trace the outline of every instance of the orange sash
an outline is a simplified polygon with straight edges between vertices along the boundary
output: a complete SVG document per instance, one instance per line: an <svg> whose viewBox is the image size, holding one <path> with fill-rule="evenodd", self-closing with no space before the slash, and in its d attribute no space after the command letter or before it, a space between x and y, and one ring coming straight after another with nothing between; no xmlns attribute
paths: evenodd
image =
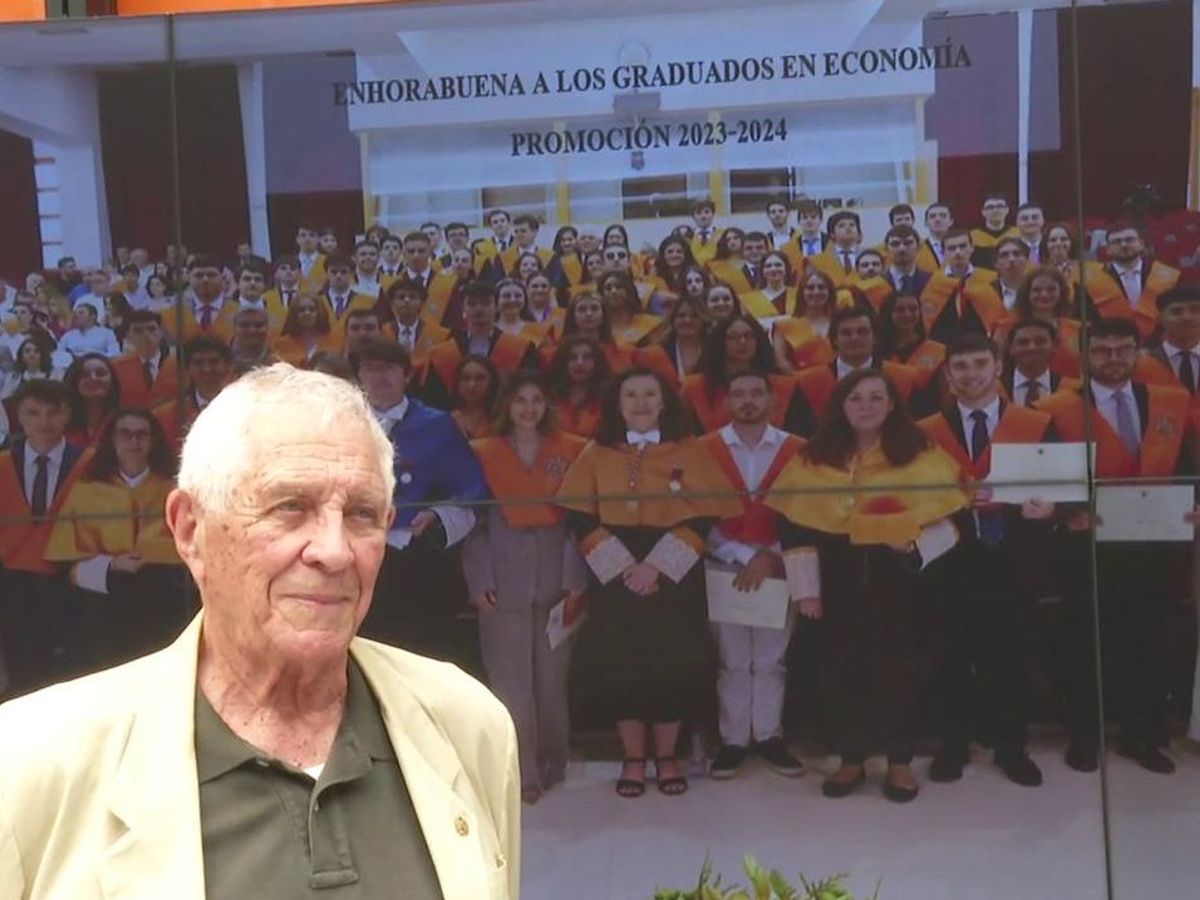
<svg viewBox="0 0 1200 900"><path fill-rule="evenodd" d="M577 408L572 406L569 401L563 400L555 404L558 421L558 427L563 431L587 439L594 437L598 429L600 417L600 405L598 400L593 400Z"/></svg>
<svg viewBox="0 0 1200 900"><path fill-rule="evenodd" d="M1191 425L1187 414L1191 398L1184 388L1147 384L1148 410L1139 456L1135 457L1126 450L1118 435L1095 406L1075 390L1061 390L1044 401L1039 408L1051 413L1059 436L1065 441L1085 441L1086 431L1083 408L1086 402L1090 408L1091 427L1096 445L1095 475L1101 478L1115 478L1137 476L1168 477L1174 474L1186 431Z"/></svg>
<svg viewBox="0 0 1200 900"><path fill-rule="evenodd" d="M50 575L55 568L43 557L55 523L52 517L58 514L92 458L93 450L87 449L76 461L65 481L58 488L44 518L40 521L19 521L0 522L0 561L5 569ZM12 451L0 452L0 505L6 517L31 516L32 510L24 495L22 483L24 473L18 473Z"/></svg>
<svg viewBox="0 0 1200 900"><path fill-rule="evenodd" d="M1008 314L1002 300L988 282L984 270L977 270L964 285L958 279L943 272L934 272L922 293L920 300L923 321L927 331L931 330L953 296L961 289L964 298L971 306L989 334L998 326L1006 322Z"/></svg>
<svg viewBox="0 0 1200 900"><path fill-rule="evenodd" d="M664 346L657 344L653 344L645 347L637 348L634 355L634 361L635 365L648 368L656 372L666 379L677 392L680 387L680 374L676 369L675 364Z"/></svg>
<svg viewBox="0 0 1200 900"><path fill-rule="evenodd" d="M1004 408L988 446L978 459L972 460L967 450L958 439L945 414L938 413L925 418L918 423L926 433L957 461L966 480L983 481L990 474L991 446L998 443L1019 444L1040 443L1044 438L1052 418L1048 413L1008 403ZM958 416L958 410L956 406L949 414Z"/></svg>
<svg viewBox="0 0 1200 900"><path fill-rule="evenodd" d="M1152 263L1140 296L1135 304L1131 305L1118 278L1111 274L1102 263L1091 261L1084 265L1084 286L1102 318L1125 318L1133 320L1145 339L1153 332L1158 318L1157 299L1159 295L1175 286L1181 275L1180 271L1157 261Z"/></svg>
<svg viewBox="0 0 1200 900"><path fill-rule="evenodd" d="M786 287L783 293L772 300L764 290L754 290L740 297L743 310L759 319L764 319L780 316L795 317L797 308L799 291L794 287ZM780 310L777 303L781 296L783 300L784 310Z"/></svg>
<svg viewBox="0 0 1200 900"><path fill-rule="evenodd" d="M895 358L889 361L910 367L916 371L917 375L916 387L925 388L945 361L946 349L945 345L937 341L927 339L915 348L906 361Z"/></svg>
<svg viewBox="0 0 1200 900"><path fill-rule="evenodd" d="M721 529L730 538L748 544L771 545L779 538L775 512L764 504L764 497L782 470L806 443L803 439L794 435L788 435L778 450L755 492L750 492L724 439L716 432L701 437L700 442L706 446L739 494L743 509L742 515L722 520Z"/></svg>
<svg viewBox="0 0 1200 900"><path fill-rule="evenodd" d="M533 466L526 468L507 438L495 436L472 441L471 446L479 460L487 483L495 499L501 501L500 510L507 523L514 528L527 528L551 526L561 523L563 516L562 509L550 502L555 496L564 475L587 443L583 438L555 431L544 438Z"/></svg>
<svg viewBox="0 0 1200 900"><path fill-rule="evenodd" d="M705 432L714 432L730 422L727 398L727 389L719 387L710 394L707 388L707 376L700 373L686 376L681 381L680 396L690 408ZM769 375L768 379L771 385L771 401L770 424L781 427L796 387L796 380L790 375Z"/></svg>

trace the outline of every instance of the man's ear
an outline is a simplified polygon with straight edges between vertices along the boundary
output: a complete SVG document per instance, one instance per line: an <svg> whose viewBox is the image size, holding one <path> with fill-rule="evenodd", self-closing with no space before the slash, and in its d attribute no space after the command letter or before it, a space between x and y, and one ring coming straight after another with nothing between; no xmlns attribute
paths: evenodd
<svg viewBox="0 0 1200 900"><path fill-rule="evenodd" d="M201 583L203 572L203 563L201 557L202 531L199 519L199 508L194 498L190 494L175 488L168 496L165 505L165 521L174 538L177 552L189 569L197 584Z"/></svg>

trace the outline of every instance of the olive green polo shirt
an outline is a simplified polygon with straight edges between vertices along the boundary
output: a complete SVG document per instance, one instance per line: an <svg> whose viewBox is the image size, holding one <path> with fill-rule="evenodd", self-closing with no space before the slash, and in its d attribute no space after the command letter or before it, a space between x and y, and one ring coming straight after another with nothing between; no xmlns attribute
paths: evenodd
<svg viewBox="0 0 1200 900"><path fill-rule="evenodd" d="M409 898L420 900L443 897L426 842L375 699L356 663L350 662L347 708L326 764L318 779L258 750L230 731L197 687L195 719L202 843L207 897L211 900L296 900L307 897L335 897L341 900Z"/></svg>

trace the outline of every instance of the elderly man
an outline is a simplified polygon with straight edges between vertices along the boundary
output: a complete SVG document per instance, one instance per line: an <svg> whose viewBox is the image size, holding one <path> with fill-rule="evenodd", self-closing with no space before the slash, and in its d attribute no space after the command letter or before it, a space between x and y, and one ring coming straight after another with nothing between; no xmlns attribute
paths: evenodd
<svg viewBox="0 0 1200 900"><path fill-rule="evenodd" d="M514 728L502 705L481 685L451 666L354 637L369 607L392 516L393 450L359 390L342 380L280 364L249 373L216 397L196 421L185 444L177 489L167 497L166 519L200 593L203 611L171 647L123 666L26 696L0 707L0 892L5 898L206 897L302 898L309 897L514 898L518 893L519 782Z"/></svg>

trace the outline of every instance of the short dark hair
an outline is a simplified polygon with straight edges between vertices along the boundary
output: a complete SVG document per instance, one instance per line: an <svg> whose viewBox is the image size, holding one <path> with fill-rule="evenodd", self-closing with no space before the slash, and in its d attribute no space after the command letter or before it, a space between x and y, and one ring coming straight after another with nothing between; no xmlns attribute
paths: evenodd
<svg viewBox="0 0 1200 900"><path fill-rule="evenodd" d="M512 225L526 225L535 230L540 229L540 222L535 216L528 214L522 214L512 220Z"/></svg>
<svg viewBox="0 0 1200 900"><path fill-rule="evenodd" d="M764 210L769 213L771 207L778 205L779 206L783 206L785 210L789 210L789 204L787 200L782 198L772 198L767 201L764 207Z"/></svg>
<svg viewBox="0 0 1200 900"><path fill-rule="evenodd" d="M415 243L419 242L424 244L431 245L430 237L420 230L414 230L405 233L402 240L402 244Z"/></svg>
<svg viewBox="0 0 1200 900"><path fill-rule="evenodd" d="M829 217L827 221L827 230L832 234L838 225L843 221L849 220L854 222L861 237L862 232L861 219L858 213L848 210L840 210Z"/></svg>
<svg viewBox="0 0 1200 900"><path fill-rule="evenodd" d="M470 300L476 298L489 298L494 304L497 299L497 292L494 286L484 281L476 280L467 283L462 290L464 304Z"/></svg>
<svg viewBox="0 0 1200 900"><path fill-rule="evenodd" d="M25 400L32 399L48 405L59 406L70 409L72 405L72 396L69 388L61 381L46 378L43 379L24 380L13 396L12 402L14 411L19 411Z"/></svg>
<svg viewBox="0 0 1200 900"><path fill-rule="evenodd" d="M132 310L125 318L125 325L130 326L137 324L145 324L153 322L161 327L163 323L161 313L147 309L141 309L139 310Z"/></svg>
<svg viewBox="0 0 1200 900"><path fill-rule="evenodd" d="M1159 295L1156 301L1157 308L1161 311L1174 304L1189 303L1200 301L1200 286L1188 284L1178 284Z"/></svg>
<svg viewBox="0 0 1200 900"><path fill-rule="evenodd" d="M715 213L715 203L711 198L705 197L694 202L692 206L692 213L694 214L706 209L711 210Z"/></svg>
<svg viewBox="0 0 1200 900"><path fill-rule="evenodd" d="M349 258L341 254L332 254L327 259L325 265L326 273L336 268L343 268L351 272L354 272L354 265Z"/></svg>
<svg viewBox="0 0 1200 900"><path fill-rule="evenodd" d="M379 250L379 245L371 240L361 240L355 244L354 249L355 255L360 250L364 248L371 248L377 251Z"/></svg>
<svg viewBox="0 0 1200 900"><path fill-rule="evenodd" d="M266 280L268 275L267 270L265 265L252 259L238 266L236 275L239 280L244 272L249 272L261 275Z"/></svg>
<svg viewBox="0 0 1200 900"><path fill-rule="evenodd" d="M966 236L973 245L974 241L968 229L961 226L953 226L944 233L942 240L943 245L948 241L954 238Z"/></svg>
<svg viewBox="0 0 1200 900"><path fill-rule="evenodd" d="M951 216L953 219L953 212L948 203L938 200L937 200L927 206L924 215L925 220L928 221L929 213L933 210L939 208L945 209Z"/></svg>
<svg viewBox="0 0 1200 900"><path fill-rule="evenodd" d="M1140 348L1142 341L1141 334L1136 324L1131 319L1112 317L1114 318L1102 318L1092 323L1089 327L1089 337L1093 340L1097 338L1119 338L1132 337Z"/></svg>
<svg viewBox="0 0 1200 900"><path fill-rule="evenodd" d="M402 278L392 281L383 293L383 299L389 306L399 294L417 295L423 303L428 297L428 290L423 283Z"/></svg>
<svg viewBox="0 0 1200 900"><path fill-rule="evenodd" d="M869 303L857 301L847 306L836 306L831 315L828 328L828 339L835 349L838 329L843 322L859 318L866 318L870 323L873 334L878 342L880 331L878 317Z"/></svg>
<svg viewBox="0 0 1200 900"><path fill-rule="evenodd" d="M1011 347L1012 339L1016 336L1017 332L1023 329L1033 328L1045 331L1049 336L1052 343L1058 344L1058 330L1054 323L1044 319L1036 318L1021 318L1011 328L1009 336L1009 346Z"/></svg>
<svg viewBox="0 0 1200 900"><path fill-rule="evenodd" d="M1017 237L1013 236L1009 236L1003 238L997 242L995 252L998 257L1002 249L1007 246L1013 246L1017 248L1019 252L1027 258L1030 256L1030 251L1028 246L1024 241Z"/></svg>
<svg viewBox="0 0 1200 900"><path fill-rule="evenodd" d="M911 237L919 242L919 233L911 226L902 224L891 227L887 232L884 240L885 244L889 243L893 238L898 238L904 240Z"/></svg>
<svg viewBox="0 0 1200 900"><path fill-rule="evenodd" d="M279 267L286 264L294 268L299 268L299 261L297 255L289 253L285 253L278 256L275 261L275 268L277 271Z"/></svg>
<svg viewBox="0 0 1200 900"><path fill-rule="evenodd" d="M497 215L502 215L511 222L512 218L511 214L506 209L500 208L494 208L486 213L485 218L485 222L490 223L493 218Z"/></svg>
<svg viewBox="0 0 1200 900"><path fill-rule="evenodd" d="M212 352L216 353L228 362L232 362L232 353L230 347L216 336L203 334L192 337L183 345L181 357L184 368L189 366L194 356L201 353Z"/></svg>
<svg viewBox="0 0 1200 900"><path fill-rule="evenodd" d="M204 253L198 253L192 255L188 262L189 271L201 268L210 268L220 271L225 268L224 263L215 255Z"/></svg>
<svg viewBox="0 0 1200 900"><path fill-rule="evenodd" d="M61 268L68 263L75 263L76 261L75 257L71 256L66 256L59 258L56 264L56 268Z"/></svg>
<svg viewBox="0 0 1200 900"><path fill-rule="evenodd" d="M809 199L803 199L796 204L797 219L806 214L810 214L815 213L823 217L823 210L820 204L813 200Z"/></svg>
<svg viewBox="0 0 1200 900"><path fill-rule="evenodd" d="M1019 214L1021 212L1030 209L1036 209L1044 213L1044 208L1041 203L1030 201L1028 201L1019 205L1016 212Z"/></svg>
<svg viewBox="0 0 1200 900"><path fill-rule="evenodd" d="M915 212L912 206L906 203L901 203L893 206L889 209L888 216L889 222L893 222L896 216L902 214L907 214L915 219Z"/></svg>
<svg viewBox="0 0 1200 900"><path fill-rule="evenodd" d="M409 352L403 345L379 339L360 342L349 354L350 365L354 375L357 379L362 362L378 362L386 364L399 366L404 369L406 375L412 372L412 360Z"/></svg>
<svg viewBox="0 0 1200 900"><path fill-rule="evenodd" d="M999 349L993 340L981 331L969 330L958 335L949 343L946 353L947 362L957 356L981 352L989 352L993 358L999 359Z"/></svg>
<svg viewBox="0 0 1200 900"><path fill-rule="evenodd" d="M470 231L470 227L464 223L455 221L457 222L451 222L444 226L443 232L447 237L452 230L463 231L469 235Z"/></svg>

